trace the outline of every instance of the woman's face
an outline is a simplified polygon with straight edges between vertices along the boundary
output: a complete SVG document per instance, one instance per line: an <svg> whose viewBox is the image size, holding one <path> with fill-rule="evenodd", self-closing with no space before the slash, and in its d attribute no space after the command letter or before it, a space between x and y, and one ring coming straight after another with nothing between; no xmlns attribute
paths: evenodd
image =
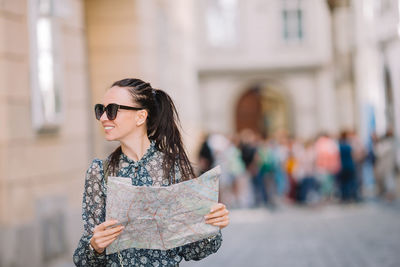
<svg viewBox="0 0 400 267"><path fill-rule="evenodd" d="M145 127L145 123L147 115L146 110L138 110L140 111L131 110L119 109L116 118L113 120L109 120L105 112L101 115L100 122L101 122L105 132L105 136L106 140L111 141L122 141L132 135L138 132L138 128ZM121 105L136 107L140 107L138 104L133 102L132 97L128 90L128 89L116 86L114 86L107 91L103 98L103 104L105 107L109 104L114 103Z"/></svg>

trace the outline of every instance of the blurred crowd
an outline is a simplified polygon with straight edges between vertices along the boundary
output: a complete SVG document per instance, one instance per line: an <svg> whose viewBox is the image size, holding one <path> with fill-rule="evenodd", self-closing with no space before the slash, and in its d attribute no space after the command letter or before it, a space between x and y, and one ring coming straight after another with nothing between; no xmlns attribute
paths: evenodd
<svg viewBox="0 0 400 267"><path fill-rule="evenodd" d="M243 208L264 206L274 208L279 201L312 205L316 205L329 202L358 202L368 199L382 198L388 201L394 200L396 193L395 141L392 134L389 130L386 135L379 138L371 135L369 144L364 144L355 132L345 131L338 136L330 136L326 134L321 134L313 140L303 141L289 137L283 133L279 133L272 137L260 136L247 129L236 135L226 136L219 134L211 134L206 137L200 148L198 169L200 174L219 164L222 170L220 181L220 201L231 207Z"/></svg>

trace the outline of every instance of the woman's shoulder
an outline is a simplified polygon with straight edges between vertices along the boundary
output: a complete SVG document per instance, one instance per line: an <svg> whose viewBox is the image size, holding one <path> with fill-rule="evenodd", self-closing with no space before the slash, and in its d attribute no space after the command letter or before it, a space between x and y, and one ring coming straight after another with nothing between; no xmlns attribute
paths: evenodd
<svg viewBox="0 0 400 267"><path fill-rule="evenodd" d="M87 170L87 175L90 176L96 176L100 179L103 173L103 160L96 158L94 159L93 159L89 166Z"/></svg>
<svg viewBox="0 0 400 267"><path fill-rule="evenodd" d="M98 158L94 158L90 164L89 167L89 169L99 169L103 167L103 160Z"/></svg>

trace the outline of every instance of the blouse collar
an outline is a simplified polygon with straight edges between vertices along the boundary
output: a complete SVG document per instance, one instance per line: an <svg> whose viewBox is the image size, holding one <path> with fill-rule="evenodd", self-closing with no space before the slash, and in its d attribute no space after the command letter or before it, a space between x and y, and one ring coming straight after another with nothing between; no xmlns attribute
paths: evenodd
<svg viewBox="0 0 400 267"><path fill-rule="evenodd" d="M136 167L140 165L142 165L148 161L150 157L154 154L156 150L155 145L155 141L153 140L151 140L149 148L148 147L145 153L141 159L137 161L135 161L131 159L125 154L121 151L121 160L125 161L123 162L128 162L129 164L133 164L135 168Z"/></svg>

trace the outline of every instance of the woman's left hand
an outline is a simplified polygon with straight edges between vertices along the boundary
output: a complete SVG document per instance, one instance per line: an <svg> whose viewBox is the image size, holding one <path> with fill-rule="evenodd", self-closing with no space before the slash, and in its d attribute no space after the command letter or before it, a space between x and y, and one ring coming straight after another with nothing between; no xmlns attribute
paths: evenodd
<svg viewBox="0 0 400 267"><path fill-rule="evenodd" d="M217 203L212 207L210 213L209 212L206 216L205 214L205 223L220 227L220 229L221 229L225 227L229 224L229 215L228 217L229 212L224 204L220 203Z"/></svg>

